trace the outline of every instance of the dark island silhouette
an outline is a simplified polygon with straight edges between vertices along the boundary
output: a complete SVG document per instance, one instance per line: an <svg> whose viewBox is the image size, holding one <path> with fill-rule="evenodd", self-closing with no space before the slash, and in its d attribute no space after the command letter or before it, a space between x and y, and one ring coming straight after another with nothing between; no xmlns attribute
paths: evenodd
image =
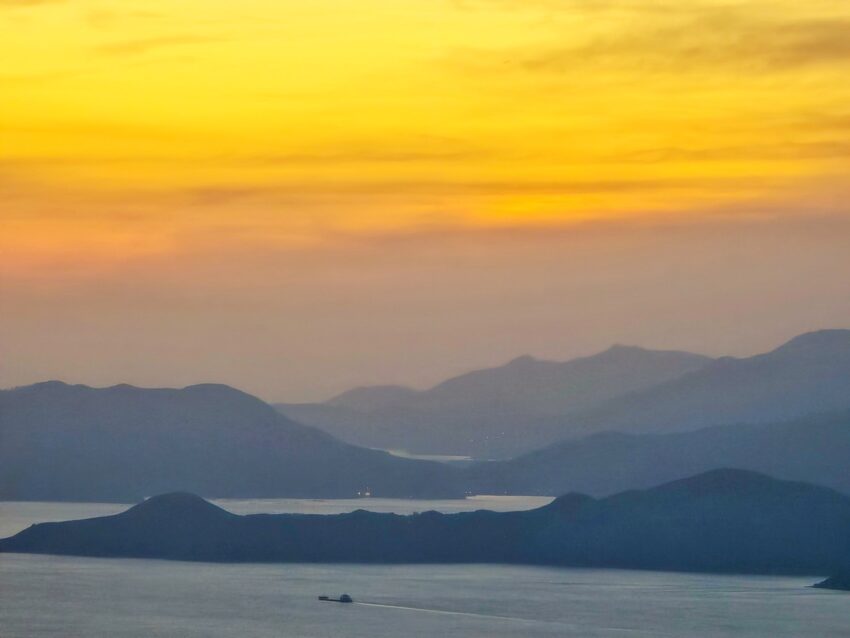
<svg viewBox="0 0 850 638"><path fill-rule="evenodd" d="M829 577L813 585L816 588L827 589L850 592L850 570L848 570Z"/></svg>
<svg viewBox="0 0 850 638"><path fill-rule="evenodd" d="M0 551L108 557L131 557L226 562L458 563L505 563L717 572L829 575L848 563L850 556L850 497L822 487L776 480L760 474L737 470L717 470L643 491L630 491L599 500L580 494L568 494L537 510L503 513L481 511L452 514L429 512L406 516L359 511L338 515L234 515L191 494L175 493L153 497L118 515L77 521L38 524L0 542Z"/></svg>

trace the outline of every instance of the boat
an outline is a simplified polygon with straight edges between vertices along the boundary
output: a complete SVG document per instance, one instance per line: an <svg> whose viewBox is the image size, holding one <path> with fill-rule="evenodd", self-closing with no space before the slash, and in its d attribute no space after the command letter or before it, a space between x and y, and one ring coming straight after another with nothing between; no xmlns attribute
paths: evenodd
<svg viewBox="0 0 850 638"><path fill-rule="evenodd" d="M353 603L352 597L348 594L344 593L337 598L332 598L328 596L323 595L318 597L319 601L335 602L342 603Z"/></svg>

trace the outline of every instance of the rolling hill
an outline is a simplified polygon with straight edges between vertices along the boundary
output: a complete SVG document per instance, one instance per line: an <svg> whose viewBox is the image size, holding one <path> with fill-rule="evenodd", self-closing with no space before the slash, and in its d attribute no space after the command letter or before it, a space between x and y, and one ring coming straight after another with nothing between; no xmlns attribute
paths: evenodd
<svg viewBox="0 0 850 638"><path fill-rule="evenodd" d="M463 495L453 468L437 463L408 460L346 444L319 430L294 423L257 398L223 385L198 385L180 389L145 389L124 385L100 389L57 382L48 382L0 392L0 500L63 500L131 502L163 491L185 490L211 497L353 497L366 490L376 496L413 497L450 497Z"/></svg>

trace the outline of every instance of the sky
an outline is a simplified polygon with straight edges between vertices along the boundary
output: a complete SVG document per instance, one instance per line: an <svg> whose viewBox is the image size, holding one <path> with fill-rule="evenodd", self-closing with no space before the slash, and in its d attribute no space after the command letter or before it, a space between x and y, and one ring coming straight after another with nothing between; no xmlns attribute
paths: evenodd
<svg viewBox="0 0 850 638"><path fill-rule="evenodd" d="M325 398L355 385L389 382L425 387L453 374L496 364L525 353L554 360L589 354L617 343L738 355L764 351L805 330L850 326L850 4L844 0L501 0L180 0L0 0L0 388L55 378L77 383L177 386L210 381L228 383L270 400L305 401Z"/></svg>

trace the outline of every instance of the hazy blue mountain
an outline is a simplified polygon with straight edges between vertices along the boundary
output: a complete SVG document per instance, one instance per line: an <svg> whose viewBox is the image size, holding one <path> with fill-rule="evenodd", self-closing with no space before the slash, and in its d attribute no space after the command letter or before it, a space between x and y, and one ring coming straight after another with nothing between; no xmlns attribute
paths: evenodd
<svg viewBox="0 0 850 638"><path fill-rule="evenodd" d="M719 470L644 491L630 491L600 500L577 494L566 495L538 510L506 513L483 511L449 514L430 512L409 516L358 511L340 515L234 515L189 494L170 494L150 499L119 515L86 520L35 525L0 543L0 551L212 561L436 563L490 562L701 571L830 574L850 563L850 498L828 489L807 484L778 481L763 475L735 470Z"/></svg>
<svg viewBox="0 0 850 638"><path fill-rule="evenodd" d="M470 490L483 493L500 493L556 495L575 490L601 496L628 489L645 488L713 469L731 467L767 473L778 478L815 483L850 493L850 410L842 412L804 417L793 421L773 424L718 426L689 432L662 434L601 433L578 439L572 439L508 461L478 464L465 471Z"/></svg>
<svg viewBox="0 0 850 638"><path fill-rule="evenodd" d="M180 389L144 389L123 385L100 389L49 382L0 392L0 500L84 500L117 501L135 500L165 491L186 490L212 497L351 497L366 489L374 495L404 497L448 497L461 495L453 469L440 464L400 459L384 453L348 445L317 429L294 423L257 398L223 385L198 385Z"/></svg>
<svg viewBox="0 0 850 638"><path fill-rule="evenodd" d="M347 441L370 447L405 450L418 453L470 455L481 458L509 457L562 439L563 425L557 420L550 422L546 418L581 411L629 392L645 389L701 368L712 360L692 353L647 350L634 347L616 346L599 354L565 362L543 361L525 355L501 367L472 372L448 380L427 391L417 392L408 388L389 386L356 389L322 404L281 404L276 407L292 418L321 428Z"/></svg>
<svg viewBox="0 0 850 638"><path fill-rule="evenodd" d="M420 394L417 390L403 386L393 385L383 385L379 386L367 386L352 389L328 400L325 405L356 411L367 414L384 409L396 406L414 398Z"/></svg>
<svg viewBox="0 0 850 638"><path fill-rule="evenodd" d="M372 447L404 449L421 453L466 454L480 458L508 458L567 439L604 431L645 432L683 431L724 424L781 422L804 415L850 408L850 330L825 330L800 335L772 352L745 358L726 357L715 360L685 353L656 352L618 346L595 356L563 363L546 362L523 357L500 368L476 372L449 380L425 392L358 389L354 403L344 400L326 404L278 406L284 413L348 440Z"/></svg>
<svg viewBox="0 0 850 638"><path fill-rule="evenodd" d="M615 395L652 385L701 367L711 360L706 357L690 353L670 351L656 351L618 345L596 355L563 362L546 361L527 356L520 357L500 367L472 372L450 379L419 395L412 401L415 406L436 409L465 409L478 410L485 408L535 415L555 415L589 406Z"/></svg>
<svg viewBox="0 0 850 638"><path fill-rule="evenodd" d="M809 414L850 408L850 330L822 330L801 335L768 353L746 358L725 357L711 362L699 369L647 390L612 399L599 407L561 420L564 433L575 433L610 430L655 432L691 430L711 425L778 422Z"/></svg>

